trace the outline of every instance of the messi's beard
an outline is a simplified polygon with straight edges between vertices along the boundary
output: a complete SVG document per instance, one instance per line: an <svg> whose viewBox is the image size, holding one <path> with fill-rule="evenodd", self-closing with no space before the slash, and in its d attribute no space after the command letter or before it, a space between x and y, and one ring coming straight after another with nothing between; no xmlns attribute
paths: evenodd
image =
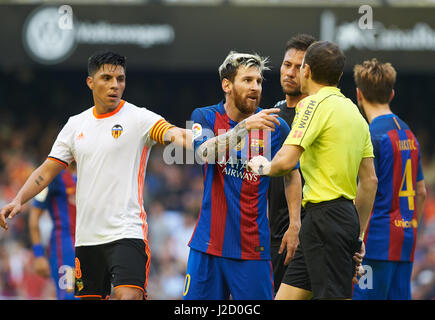
<svg viewBox="0 0 435 320"><path fill-rule="evenodd" d="M257 102L254 108L250 107L247 103L247 96L243 97L236 89L233 89L234 100L234 104L235 106L242 114L249 115L253 114L257 108L260 102L261 96L257 97Z"/></svg>

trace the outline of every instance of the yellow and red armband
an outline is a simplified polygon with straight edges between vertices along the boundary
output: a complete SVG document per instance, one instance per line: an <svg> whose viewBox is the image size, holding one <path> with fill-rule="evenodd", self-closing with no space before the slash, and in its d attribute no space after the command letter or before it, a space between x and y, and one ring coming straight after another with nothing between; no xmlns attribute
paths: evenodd
<svg viewBox="0 0 435 320"><path fill-rule="evenodd" d="M172 125L162 118L161 120L157 121L151 129L150 132L150 137L157 142L161 144L164 144L164 136L167 131L173 127L175 127L176 126Z"/></svg>

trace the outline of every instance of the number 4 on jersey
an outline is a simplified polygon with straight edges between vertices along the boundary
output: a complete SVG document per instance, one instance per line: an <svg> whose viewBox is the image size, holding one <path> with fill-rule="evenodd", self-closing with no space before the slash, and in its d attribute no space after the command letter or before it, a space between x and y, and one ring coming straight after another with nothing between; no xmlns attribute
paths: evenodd
<svg viewBox="0 0 435 320"><path fill-rule="evenodd" d="M400 186L399 197L406 197L408 198L409 210L414 210L414 204L415 190L413 189L412 168L411 163L411 159L408 159L406 163L404 173L402 177L401 185ZM405 183L405 179L406 181L406 186ZM403 188L406 187L406 189Z"/></svg>

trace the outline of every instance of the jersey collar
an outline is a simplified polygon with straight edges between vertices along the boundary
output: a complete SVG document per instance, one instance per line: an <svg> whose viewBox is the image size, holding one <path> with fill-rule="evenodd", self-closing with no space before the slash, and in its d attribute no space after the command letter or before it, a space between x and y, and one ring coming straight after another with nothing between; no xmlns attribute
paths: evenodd
<svg viewBox="0 0 435 320"><path fill-rule="evenodd" d="M317 92L320 93L324 93L329 94L333 93L334 94L338 94L343 95L338 87L330 86L326 86L322 88Z"/></svg>
<svg viewBox="0 0 435 320"><path fill-rule="evenodd" d="M373 118L371 123L375 122L373 121L381 120L381 119L394 117L397 116L393 113L389 113L389 114L380 115L374 118Z"/></svg>
<svg viewBox="0 0 435 320"><path fill-rule="evenodd" d="M125 103L125 101L121 99L121 100L119 104L116 109L111 112L103 114L97 114L96 112L96 108L94 105L93 110L93 114L97 119L101 119L110 117L119 112L124 105Z"/></svg>

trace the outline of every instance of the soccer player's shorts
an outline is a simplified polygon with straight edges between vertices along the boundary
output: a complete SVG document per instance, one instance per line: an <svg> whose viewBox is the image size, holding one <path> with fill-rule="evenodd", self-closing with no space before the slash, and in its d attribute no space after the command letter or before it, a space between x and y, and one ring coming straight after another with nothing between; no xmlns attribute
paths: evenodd
<svg viewBox="0 0 435 320"><path fill-rule="evenodd" d="M191 248L189 254L183 296L183 300L227 300L231 297L235 300L273 300L273 278L271 260L243 260L220 257L201 252Z"/></svg>
<svg viewBox="0 0 435 320"><path fill-rule="evenodd" d="M354 284L353 293L353 300L411 300L411 278L413 263L408 262L383 261L368 259L364 259L362 264L367 273L360 278L358 284Z"/></svg>
<svg viewBox="0 0 435 320"><path fill-rule="evenodd" d="M146 299L146 287L149 270L149 251L146 243L141 239L121 239L106 244L90 246L76 246L75 275L76 279L75 284L75 296L80 298L90 297L104 299L109 298L111 291L111 284L115 288L124 286L137 288L143 291Z"/></svg>
<svg viewBox="0 0 435 320"><path fill-rule="evenodd" d="M355 273L355 263L353 259L354 254L360 250L360 244L358 240L360 228L358 215L353 202L344 198L318 203L306 203L306 215L302 223L299 235L300 243L293 258L290 262L282 282L288 285L313 292L313 299L350 299L352 295L352 279Z"/></svg>

